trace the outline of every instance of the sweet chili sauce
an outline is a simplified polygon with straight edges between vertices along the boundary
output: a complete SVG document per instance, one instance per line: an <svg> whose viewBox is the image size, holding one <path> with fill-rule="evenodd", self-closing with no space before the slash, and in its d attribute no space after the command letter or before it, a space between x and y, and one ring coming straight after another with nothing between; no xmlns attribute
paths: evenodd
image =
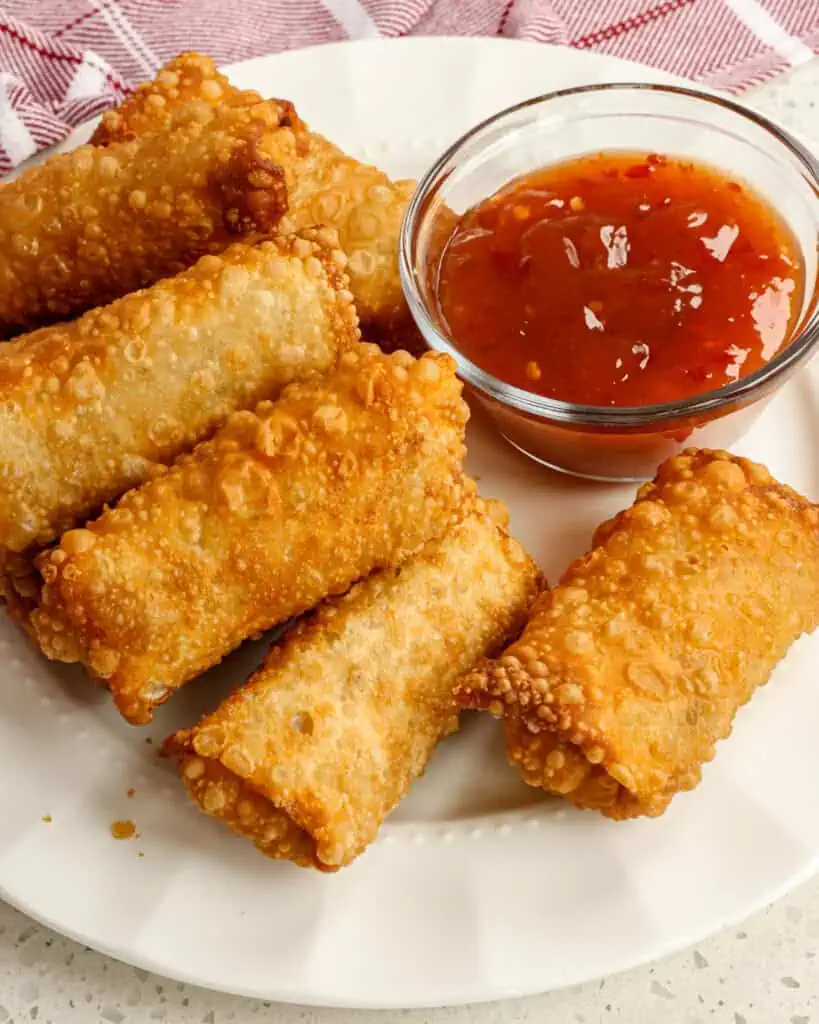
<svg viewBox="0 0 819 1024"><path fill-rule="evenodd" d="M804 279L798 243L778 213L748 186L711 167L685 159L627 152L607 152L576 159L521 177L465 213L449 239L440 266L438 301L458 348L477 365L505 382L551 398L598 406L636 406L669 401L716 389L756 370L772 358L789 339L803 303Z"/></svg>

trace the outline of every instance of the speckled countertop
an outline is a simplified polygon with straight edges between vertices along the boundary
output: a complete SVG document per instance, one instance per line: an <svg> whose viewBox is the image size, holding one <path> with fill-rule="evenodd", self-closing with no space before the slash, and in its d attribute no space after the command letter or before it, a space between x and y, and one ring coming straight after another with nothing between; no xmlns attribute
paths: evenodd
<svg viewBox="0 0 819 1024"><path fill-rule="evenodd" d="M696 947L652 965L604 980L534 998L475 1007L389 1013L313 1010L227 996L180 984L119 963L50 932L0 902L0 1022L144 1024L214 1024L268 1021L277 1024L398 1024L509 1024L523 1022L544 1024L819 1024L819 877L760 914ZM759 108L819 143L819 58L753 93L752 99Z"/></svg>

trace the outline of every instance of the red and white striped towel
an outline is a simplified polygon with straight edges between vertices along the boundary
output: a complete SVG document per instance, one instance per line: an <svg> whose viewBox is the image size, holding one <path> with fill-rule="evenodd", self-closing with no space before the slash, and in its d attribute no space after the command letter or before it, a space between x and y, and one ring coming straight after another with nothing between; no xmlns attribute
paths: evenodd
<svg viewBox="0 0 819 1024"><path fill-rule="evenodd" d="M38 150L63 138L71 128L118 101L178 51L194 49L211 54L220 65L275 51L342 39L420 35L497 35L568 45L642 62L728 91L740 91L807 60L819 49L819 0L4 0L0 0L0 174Z"/></svg>

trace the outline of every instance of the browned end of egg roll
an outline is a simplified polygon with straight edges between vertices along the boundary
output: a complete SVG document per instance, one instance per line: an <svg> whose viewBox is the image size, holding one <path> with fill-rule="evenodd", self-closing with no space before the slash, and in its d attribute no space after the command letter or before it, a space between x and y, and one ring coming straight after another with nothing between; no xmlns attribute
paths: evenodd
<svg viewBox="0 0 819 1024"><path fill-rule="evenodd" d="M595 808L614 818L661 814L677 791L691 789L699 782L702 765L714 757L716 742L729 735L735 713L768 678L793 641L819 624L819 508L773 479L764 467L725 452L690 449L663 464L654 482L643 486L634 505L597 529L593 550L570 567L554 590L539 598L521 638L498 660L485 662L461 682L458 698L463 706L484 708L505 720L510 756L527 782L565 796L579 807Z"/></svg>
<svg viewBox="0 0 819 1024"><path fill-rule="evenodd" d="M376 167L361 163L321 136L309 130L286 101L279 100L281 125L297 129L294 133L279 133L270 139L270 157L284 169L289 193L289 213L280 224L281 231L294 231L320 222L338 230L341 247L349 258L350 285L366 336L388 350L404 347L420 353L425 347L410 315L400 285L397 256L399 232L404 212L416 185L412 180L393 181ZM154 81L145 84L119 107L105 114L93 141L99 145L131 138L147 132L174 130L188 118L202 117L202 110L223 105L234 107L254 102L259 96L233 87L206 56L185 53L161 70Z"/></svg>
<svg viewBox="0 0 819 1024"><path fill-rule="evenodd" d="M164 132L152 133L104 148L86 145L29 170L0 189L0 329L7 331L34 326L104 303L186 268L204 254L219 251L246 234L274 229L288 205L284 172L265 151L265 141L290 109L272 100L251 106L210 110L181 124L171 140Z"/></svg>

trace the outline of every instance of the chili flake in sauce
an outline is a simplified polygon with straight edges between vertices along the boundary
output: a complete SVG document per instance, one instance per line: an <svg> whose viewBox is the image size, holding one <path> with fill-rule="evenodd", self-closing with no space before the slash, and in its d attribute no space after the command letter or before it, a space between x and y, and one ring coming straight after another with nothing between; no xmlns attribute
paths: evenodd
<svg viewBox="0 0 819 1024"><path fill-rule="evenodd" d="M789 339L802 307L804 284L798 242L777 212L752 189L709 166L670 156L609 152L576 159L519 178L462 216L443 253L438 286L439 305L459 349L478 366L504 381L544 396L596 406L636 406L670 401L719 388L762 367Z"/></svg>

